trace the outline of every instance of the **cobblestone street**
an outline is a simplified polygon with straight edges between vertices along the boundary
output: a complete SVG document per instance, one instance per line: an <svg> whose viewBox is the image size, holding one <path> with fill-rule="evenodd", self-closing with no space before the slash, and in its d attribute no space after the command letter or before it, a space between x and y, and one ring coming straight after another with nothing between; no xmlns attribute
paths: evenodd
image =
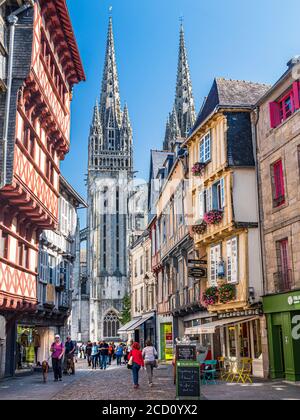
<svg viewBox="0 0 300 420"><path fill-rule="evenodd" d="M0 400L111 400L128 400L130 395L130 400L159 400L168 401L175 400L175 388L173 384L172 367L168 365L160 365L159 369L155 370L155 379L153 388L148 387L145 370L140 372L140 389L134 391L132 387L131 372L124 367L111 366L105 371L87 369L85 361L78 361L76 375L64 377L63 382L54 383L51 372L47 384L43 384L41 374L14 378L0 381ZM234 384L219 382L215 385L201 386L202 398L208 400L300 400L300 386L281 381L271 382L255 381L255 384Z"/></svg>

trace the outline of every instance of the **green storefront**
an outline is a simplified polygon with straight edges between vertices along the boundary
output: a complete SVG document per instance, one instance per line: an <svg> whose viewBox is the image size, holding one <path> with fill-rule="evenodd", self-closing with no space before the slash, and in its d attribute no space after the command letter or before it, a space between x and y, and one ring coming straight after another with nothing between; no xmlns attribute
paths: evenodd
<svg viewBox="0 0 300 420"><path fill-rule="evenodd" d="M270 367L270 374L272 379L282 378L291 381L300 381L300 290L293 292L263 297L264 312L267 316L268 336Z"/></svg>

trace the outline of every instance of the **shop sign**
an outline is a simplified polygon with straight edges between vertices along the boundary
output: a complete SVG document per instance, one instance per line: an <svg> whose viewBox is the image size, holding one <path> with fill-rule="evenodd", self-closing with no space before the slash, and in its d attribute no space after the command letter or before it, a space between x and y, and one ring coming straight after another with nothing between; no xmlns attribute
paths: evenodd
<svg viewBox="0 0 300 420"><path fill-rule="evenodd" d="M244 317L253 316L259 316L263 315L263 310L259 308L255 309L250 309L246 310L238 311L223 313L218 314L218 319L226 319L230 318L241 317L246 316Z"/></svg>
<svg viewBox="0 0 300 420"><path fill-rule="evenodd" d="M300 315L297 315L293 317L292 321L292 325L296 325L292 328L292 336L294 340L300 340Z"/></svg>
<svg viewBox="0 0 300 420"><path fill-rule="evenodd" d="M290 306L298 304L300 304L300 295L294 295L292 296L288 296L288 303Z"/></svg>

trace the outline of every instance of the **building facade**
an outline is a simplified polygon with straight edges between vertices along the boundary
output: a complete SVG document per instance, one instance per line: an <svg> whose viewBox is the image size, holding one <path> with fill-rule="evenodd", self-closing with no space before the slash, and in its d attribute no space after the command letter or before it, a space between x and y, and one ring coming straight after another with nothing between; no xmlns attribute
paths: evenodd
<svg viewBox="0 0 300 420"><path fill-rule="evenodd" d="M299 332L300 316L300 243L299 239L300 225L299 175L300 141L300 92L299 75L300 61L296 57L288 63L288 69L280 79L261 100L253 116L254 131L256 135L258 159L259 193L261 208L262 234L265 279L264 310L267 315L270 367L271 378L282 378L292 381L300 381L300 336Z"/></svg>
<svg viewBox="0 0 300 420"><path fill-rule="evenodd" d="M122 307L123 299L129 288L128 248L129 242L129 222L128 199L133 183L132 131L127 106L121 109L120 96L113 35L112 18L109 22L108 35L100 104L96 103L90 131L89 144L88 183L88 221L87 262L90 287L90 340L96 340L102 338L112 341L118 339L117 332L120 326L119 317Z"/></svg>
<svg viewBox="0 0 300 420"><path fill-rule="evenodd" d="M21 353L19 357L19 370L33 363L37 364L48 359L50 347L56 333L60 334L64 341L71 332L71 320L70 316L72 311L73 291L76 287L79 273L78 269L79 257L77 250L80 243L79 230L79 219L77 213L78 207L85 208L86 204L64 177L60 176L60 190L58 220L58 229L54 231L44 230L40 236L38 278L38 304L35 315L22 320L22 323L18 325L18 339L19 349ZM25 334L29 336L28 345L23 347L21 337ZM32 360L32 347L34 348L35 360Z"/></svg>
<svg viewBox="0 0 300 420"><path fill-rule="evenodd" d="M156 284L156 280L151 268L151 242L148 230L145 230L139 238L134 242L130 248L130 265L132 268L130 272L131 312L131 316L132 320L126 325L119 330L119 334L127 340L133 340L139 343L144 348L146 340L150 339L152 343L156 345Z"/></svg>
<svg viewBox="0 0 300 420"><path fill-rule="evenodd" d="M14 373L16 365L17 324L34 312L38 301L37 288L39 237L42 230L55 230L58 224L58 211L60 162L69 150L71 92L74 85L85 78L76 42L74 36L65 0L51 1L40 0L35 2L27 1L13 1L1 2L2 21L2 29L6 30L9 41L1 58L4 68L4 87L0 94L0 131L1 135L0 164L1 172L0 203L0 316L5 318L5 331L0 332L1 339L5 338L5 351L6 359L4 375L10 375Z"/></svg>
<svg viewBox="0 0 300 420"><path fill-rule="evenodd" d="M201 282L202 303L217 319L196 328L194 333L203 334L214 334L219 331L221 343L220 352L214 351L214 357L221 356L233 358L248 357L253 359L253 374L262 377L267 375L268 360L265 319L262 315L263 280L261 266L258 205L255 164L250 113L255 102L268 90L268 86L248 82L220 79L216 79L198 117L193 132L186 143L189 150L189 165L191 176L191 200L194 213L193 232L195 246L203 268L207 270L207 278Z"/></svg>

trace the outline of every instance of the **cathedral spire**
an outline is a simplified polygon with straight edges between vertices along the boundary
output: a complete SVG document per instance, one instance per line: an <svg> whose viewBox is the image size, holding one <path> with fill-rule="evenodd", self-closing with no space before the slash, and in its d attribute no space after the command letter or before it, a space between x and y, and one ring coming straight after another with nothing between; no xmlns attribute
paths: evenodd
<svg viewBox="0 0 300 420"><path fill-rule="evenodd" d="M109 128L116 129L120 128L122 119L121 107L120 102L119 85L116 61L115 52L113 30L112 17L110 17L108 30L106 52L102 86L100 104L100 114L103 127L107 127L109 123Z"/></svg>
<svg viewBox="0 0 300 420"><path fill-rule="evenodd" d="M99 109L98 101L97 99L95 103L93 115L91 128L92 130L99 127L101 128L101 123Z"/></svg>
<svg viewBox="0 0 300 420"><path fill-rule="evenodd" d="M180 38L179 53L178 62L177 79L176 90L175 103L174 105L176 110L178 122L182 138L186 138L189 132L195 123L196 117L194 101L192 90L192 86L190 72L187 55L184 32L183 24L181 24L180 31Z"/></svg>

